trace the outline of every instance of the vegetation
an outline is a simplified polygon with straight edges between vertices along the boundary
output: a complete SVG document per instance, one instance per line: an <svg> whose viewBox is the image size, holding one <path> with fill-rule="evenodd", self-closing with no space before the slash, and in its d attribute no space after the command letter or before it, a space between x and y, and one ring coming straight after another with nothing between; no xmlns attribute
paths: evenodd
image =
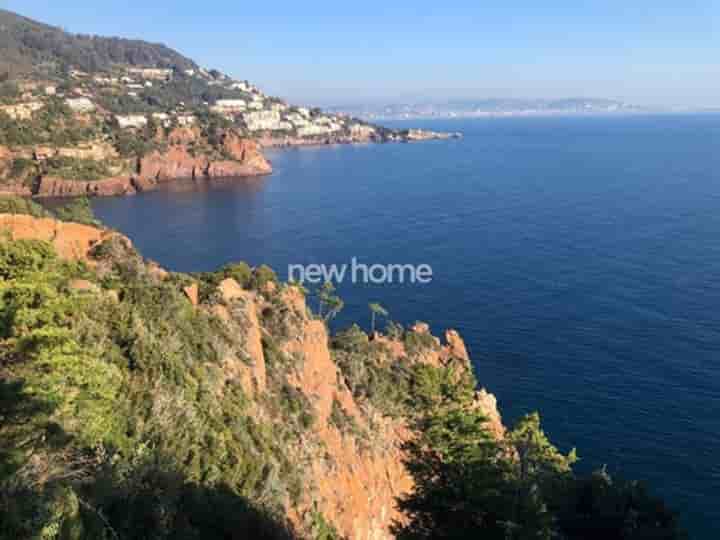
<svg viewBox="0 0 720 540"><path fill-rule="evenodd" d="M371 312L371 333L375 333L375 321L377 316L386 317L389 315L388 311L384 308L378 303L370 303L369 308Z"/></svg>
<svg viewBox="0 0 720 540"><path fill-rule="evenodd" d="M329 281L323 284L321 288L317 291L318 303L318 314L323 320L327 321L333 318L341 311L344 306L343 300L335 294L335 286Z"/></svg>
<svg viewBox="0 0 720 540"><path fill-rule="evenodd" d="M347 329L339 332L331 339L331 350L333 357L352 393L360 401L367 401L388 416L396 417L407 414L410 404L407 398L413 374L412 368L404 362L390 361L386 349L374 342L370 342L367 335L356 324Z"/></svg>
<svg viewBox="0 0 720 540"><path fill-rule="evenodd" d="M7 146L22 146L43 144L61 147L73 146L80 143L97 139L102 133L103 121L93 119L87 122L82 122L74 116L72 112L63 101L57 98L52 98L47 100L43 108L37 110L32 113L30 120L17 120L0 111L0 144Z"/></svg>
<svg viewBox="0 0 720 540"><path fill-rule="evenodd" d="M0 242L0 416L0 538L225 538L237 526L260 538L290 538L291 532L277 512L284 496L299 497L299 477L285 454L283 432L247 414L247 398L239 384L224 380L218 365L231 342L220 321L202 311L194 310L173 282L156 280L130 247L117 240L99 245L95 251L101 275L81 264L59 261L48 243L33 241ZM306 427L313 421L304 414L308 407L289 391L285 406ZM90 279L100 290L96 293L75 290L69 285L76 278Z"/></svg>
<svg viewBox="0 0 720 540"><path fill-rule="evenodd" d="M112 172L105 161L99 161L91 159L85 159L60 156L54 156L45 160L42 166L47 175L70 180L82 180L91 181L98 180L112 176Z"/></svg>
<svg viewBox="0 0 720 540"><path fill-rule="evenodd" d="M43 75L63 73L72 67L85 71L101 71L114 64L122 64L163 67L171 67L179 69L197 69L195 63L164 45L149 43L145 41L74 34L66 32L59 28L40 23L4 10L0 10L0 24L3 28L2 42L0 40L0 72L15 77L40 71Z"/></svg>
<svg viewBox="0 0 720 540"><path fill-rule="evenodd" d="M565 456L551 444L541 429L539 415L532 414L522 418L502 442L492 437L486 427L487 418L472 404L475 380L470 373L457 373L451 369L422 366L417 369L411 392L416 414L414 424L417 437L406 444L407 466L415 481L415 491L400 499L399 505L410 517L409 522L395 525L395 533L399 539L459 539L473 537L503 540L548 539L672 539L683 538L675 517L660 500L653 497L635 483L616 482L602 471L587 477L577 477L571 469L576 459L574 450Z"/></svg>
<svg viewBox="0 0 720 540"><path fill-rule="evenodd" d="M66 204L55 209L54 213L57 218L63 221L74 222L89 225L97 226L101 224L95 215L89 200L87 197L79 197L72 200Z"/></svg>
<svg viewBox="0 0 720 540"><path fill-rule="evenodd" d="M42 206L38 204L30 199L17 197L0 197L0 214L24 214L40 218L53 217L53 214Z"/></svg>

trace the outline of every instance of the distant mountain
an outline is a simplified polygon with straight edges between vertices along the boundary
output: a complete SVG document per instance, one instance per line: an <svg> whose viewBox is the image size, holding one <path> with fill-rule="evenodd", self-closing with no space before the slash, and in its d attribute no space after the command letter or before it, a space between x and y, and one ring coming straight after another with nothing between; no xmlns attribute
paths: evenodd
<svg viewBox="0 0 720 540"><path fill-rule="evenodd" d="M156 44L138 40L68 33L60 28L44 24L5 10L0 10L0 77L13 78L35 74L45 76L65 71L70 66L83 71L96 72L107 69L114 64L138 66L149 66L161 68L196 69L197 65L190 59L162 44Z"/></svg>
<svg viewBox="0 0 720 540"><path fill-rule="evenodd" d="M350 114L367 119L433 118L488 116L545 114L585 114L641 111L639 107L615 100L609 99L584 98L548 99L525 99L493 98L495 99L461 100L442 102L403 103L380 105L337 106L329 108L334 112Z"/></svg>

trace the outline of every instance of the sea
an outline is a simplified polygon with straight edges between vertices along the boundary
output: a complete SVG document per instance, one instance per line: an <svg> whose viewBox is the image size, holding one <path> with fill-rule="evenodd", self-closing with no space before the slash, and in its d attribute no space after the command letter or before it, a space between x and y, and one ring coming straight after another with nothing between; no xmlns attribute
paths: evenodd
<svg viewBox="0 0 720 540"><path fill-rule="evenodd" d="M572 117L522 117L392 122L391 126L462 132L464 138L423 142L282 149L268 152L275 173L263 178L214 181L210 183L176 182L158 191L132 197L95 199L92 204L99 219L127 234L144 255L173 271L209 271L231 261L270 265L285 279L290 265L385 265L430 265L431 282L353 283L347 278L336 287L346 306L331 323L335 329L357 322L367 329L370 323L368 302L381 302L392 320L408 325L421 319L438 335L448 328L457 329L466 340L480 384L496 395L507 426L527 412L539 410L545 431L562 451L577 447L580 472L606 467L610 473L641 480L677 510L692 539L720 538L720 114Z"/></svg>

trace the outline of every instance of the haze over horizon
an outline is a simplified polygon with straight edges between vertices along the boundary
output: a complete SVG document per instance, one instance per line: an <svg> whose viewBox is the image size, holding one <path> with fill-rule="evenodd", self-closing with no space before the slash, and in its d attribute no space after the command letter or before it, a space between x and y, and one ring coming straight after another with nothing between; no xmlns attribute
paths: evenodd
<svg viewBox="0 0 720 540"><path fill-rule="evenodd" d="M341 5L325 0L307 5L281 0L272 4L239 5L223 0L199 4L181 0L170 2L107 1L98 13L97 4L83 0L69 4L36 0L0 1L1 8L78 33L136 38L168 45L200 63L256 83L267 92L297 102L322 105L498 98L612 98L644 106L687 107L720 107L720 65L715 58L720 47L720 5L708 0L681 4L665 1L628 3L610 0L588 7L564 0L541 5L525 0L510 6L497 4L481 6L467 0L441 5L424 1L401 5L369 0L359 5Z"/></svg>

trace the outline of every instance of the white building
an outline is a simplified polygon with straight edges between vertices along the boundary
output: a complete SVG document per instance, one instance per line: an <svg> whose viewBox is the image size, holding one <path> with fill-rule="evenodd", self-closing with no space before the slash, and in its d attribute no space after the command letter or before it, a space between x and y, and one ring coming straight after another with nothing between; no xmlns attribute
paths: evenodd
<svg viewBox="0 0 720 540"><path fill-rule="evenodd" d="M290 130L294 127L290 122L282 121L278 111L264 110L244 114L243 119L249 131L276 130Z"/></svg>
<svg viewBox="0 0 720 540"><path fill-rule="evenodd" d="M122 116L116 115L115 118L117 120L119 127L123 129L130 128L138 128L145 127L148 122L147 117L143 115L130 115Z"/></svg>
<svg viewBox="0 0 720 540"><path fill-rule="evenodd" d="M78 98L67 98L65 101L67 105L72 111L77 112L85 113L86 112L91 112L95 110L95 105L89 98L85 97L80 97Z"/></svg>
<svg viewBox="0 0 720 540"><path fill-rule="evenodd" d="M188 114L184 115L178 115L176 118L177 122L179 126L187 126L192 125L196 123L196 119L195 116Z"/></svg>
<svg viewBox="0 0 720 540"><path fill-rule="evenodd" d="M298 136L302 137L306 137L324 135L331 133L331 131L328 127L320 125L315 124L311 124L304 127L297 128L297 132Z"/></svg>
<svg viewBox="0 0 720 540"><path fill-rule="evenodd" d="M126 71L131 74L136 75L144 79L156 80L163 81L169 81L172 77L173 71L172 69L150 68L130 68Z"/></svg>
<svg viewBox="0 0 720 540"><path fill-rule="evenodd" d="M220 112L224 112L243 111L247 109L247 104L245 100L239 99L221 99L216 101L215 105L213 106L213 110Z"/></svg>

